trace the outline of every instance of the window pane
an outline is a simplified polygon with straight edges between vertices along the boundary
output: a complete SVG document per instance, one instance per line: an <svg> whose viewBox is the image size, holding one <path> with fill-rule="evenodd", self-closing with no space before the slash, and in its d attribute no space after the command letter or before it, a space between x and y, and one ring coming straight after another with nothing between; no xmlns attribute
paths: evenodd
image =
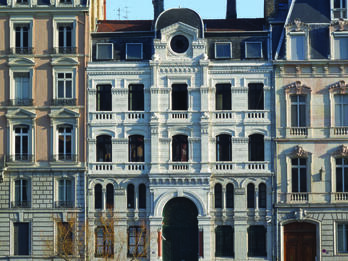
<svg viewBox="0 0 348 261"><path fill-rule="evenodd" d="M246 43L246 58L261 58L262 54L261 45L261 43Z"/></svg>
<svg viewBox="0 0 348 261"><path fill-rule="evenodd" d="M29 255L29 223L14 223L14 254L17 255Z"/></svg>
<svg viewBox="0 0 348 261"><path fill-rule="evenodd" d="M72 151L72 146L71 135L67 135L66 138L66 153L67 155L71 155Z"/></svg>
<svg viewBox="0 0 348 261"><path fill-rule="evenodd" d="M64 98L64 81L58 81L58 98Z"/></svg>
<svg viewBox="0 0 348 261"><path fill-rule="evenodd" d="M72 201L72 181L70 180L66 180L66 201Z"/></svg>
<svg viewBox="0 0 348 261"><path fill-rule="evenodd" d="M250 184L252 183L248 184L247 189L247 208L255 208L255 188L254 184Z"/></svg>
<svg viewBox="0 0 348 261"><path fill-rule="evenodd" d="M216 52L216 58L231 58L231 47L230 43L217 43L215 44Z"/></svg>
<svg viewBox="0 0 348 261"><path fill-rule="evenodd" d="M127 44L126 48L127 50L127 59L132 60L137 60L142 59L142 44Z"/></svg>
<svg viewBox="0 0 348 261"><path fill-rule="evenodd" d="M214 191L215 199L215 208L221 208L223 207L222 202L222 188L221 184L216 184L215 187Z"/></svg>
<svg viewBox="0 0 348 261"><path fill-rule="evenodd" d="M68 80L70 81L66 81L66 98L72 98L72 81Z"/></svg>
<svg viewBox="0 0 348 261"><path fill-rule="evenodd" d="M303 35L291 35L290 40L291 38L291 59L296 60L304 60L305 58L305 36Z"/></svg>
<svg viewBox="0 0 348 261"><path fill-rule="evenodd" d="M306 168L301 168L300 171L300 192L307 192L307 181L306 172Z"/></svg>
<svg viewBox="0 0 348 261"><path fill-rule="evenodd" d="M292 192L299 192L299 186L298 173L298 169L296 168L292 168Z"/></svg>
<svg viewBox="0 0 348 261"><path fill-rule="evenodd" d="M172 89L172 110L187 110L188 108L188 98L187 85L185 84L173 84Z"/></svg>
<svg viewBox="0 0 348 261"><path fill-rule="evenodd" d="M217 84L216 87L216 110L231 110L231 85L229 84Z"/></svg>
<svg viewBox="0 0 348 261"><path fill-rule="evenodd" d="M59 180L58 193L58 200L61 201L65 201L65 196L64 191L65 187L64 180Z"/></svg>

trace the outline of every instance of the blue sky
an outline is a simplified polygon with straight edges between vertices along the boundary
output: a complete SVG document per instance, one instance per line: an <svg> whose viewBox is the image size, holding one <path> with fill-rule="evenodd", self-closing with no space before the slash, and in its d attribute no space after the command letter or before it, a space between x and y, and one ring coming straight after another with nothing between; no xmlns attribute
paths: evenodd
<svg viewBox="0 0 348 261"><path fill-rule="evenodd" d="M107 0L107 19L127 19L132 20L153 19L153 11L152 0ZM175 7L183 7L190 8L198 12L202 18L225 18L226 10L226 0L164 0L164 8L167 9ZM263 17L263 0L237 0L237 16L240 18L250 18ZM118 9L120 9L120 16L118 13Z"/></svg>

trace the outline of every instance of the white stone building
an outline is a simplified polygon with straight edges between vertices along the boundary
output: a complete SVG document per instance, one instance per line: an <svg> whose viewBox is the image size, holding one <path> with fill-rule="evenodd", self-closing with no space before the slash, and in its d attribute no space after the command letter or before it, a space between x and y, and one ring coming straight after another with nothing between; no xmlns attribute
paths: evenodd
<svg viewBox="0 0 348 261"><path fill-rule="evenodd" d="M155 14L162 13L153 21L99 21L96 32L92 34L92 60L88 65L88 113L88 218L91 230L96 232L94 238L90 238L96 260L104 255L121 255L122 260L130 260L136 255L148 260L272 260L273 233L272 228L272 130L272 66L269 54L270 38L263 19L237 19L233 14L234 5L232 0L232 18L215 20L204 20L194 11L183 8L171 9L163 12L163 3L155 1ZM111 213L116 219L112 240L101 240L106 237L98 220L100 216L107 216Z"/></svg>

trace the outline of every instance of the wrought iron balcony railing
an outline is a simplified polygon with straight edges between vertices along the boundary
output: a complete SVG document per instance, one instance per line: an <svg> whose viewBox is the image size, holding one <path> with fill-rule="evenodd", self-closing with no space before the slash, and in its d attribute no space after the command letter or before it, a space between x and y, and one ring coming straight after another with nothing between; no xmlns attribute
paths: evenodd
<svg viewBox="0 0 348 261"><path fill-rule="evenodd" d="M72 154L68 153L66 154L56 154L52 155L51 160L52 161L67 161L76 162L77 160L77 156L76 154Z"/></svg>
<svg viewBox="0 0 348 261"><path fill-rule="evenodd" d="M11 207L14 208L30 208L31 204L31 202L26 200L18 200L11 202Z"/></svg>
<svg viewBox="0 0 348 261"><path fill-rule="evenodd" d="M34 48L32 47L15 47L10 49L10 54L15 54L24 55L33 54L34 52Z"/></svg>
<svg viewBox="0 0 348 261"><path fill-rule="evenodd" d="M58 99L53 99L51 103L54 106L75 106L77 104L77 100L76 99L68 98L56 98Z"/></svg>
<svg viewBox="0 0 348 261"><path fill-rule="evenodd" d="M7 103L8 106L32 106L33 104L33 99L9 99Z"/></svg>
<svg viewBox="0 0 348 261"><path fill-rule="evenodd" d="M55 47L54 49L54 53L57 54L77 54L77 49L78 51L77 47Z"/></svg>
<svg viewBox="0 0 348 261"><path fill-rule="evenodd" d="M56 201L55 203L55 207L58 208L72 208L74 207L74 203L73 201L69 201L65 200L66 201Z"/></svg>
<svg viewBox="0 0 348 261"><path fill-rule="evenodd" d="M9 162L19 161L32 162L34 159L34 155L28 154L16 154L12 155L8 155L6 158L6 161Z"/></svg>

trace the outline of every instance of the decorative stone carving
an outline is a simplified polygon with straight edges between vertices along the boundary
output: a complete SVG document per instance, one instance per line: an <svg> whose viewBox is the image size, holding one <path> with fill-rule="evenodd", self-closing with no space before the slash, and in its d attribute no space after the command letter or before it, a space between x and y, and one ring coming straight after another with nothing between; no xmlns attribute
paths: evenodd
<svg viewBox="0 0 348 261"><path fill-rule="evenodd" d="M335 21L332 22L330 26L332 31L347 31L347 27L348 23L347 21L341 18L339 20Z"/></svg>
<svg viewBox="0 0 348 261"><path fill-rule="evenodd" d="M344 82L346 81L342 80L333 84L329 87L329 91L332 92L340 94L344 94L348 93L348 85Z"/></svg>
<svg viewBox="0 0 348 261"><path fill-rule="evenodd" d="M290 84L285 87L285 92L291 94L307 94L311 93L311 88L301 83L301 81L297 81L295 82Z"/></svg>
<svg viewBox="0 0 348 261"><path fill-rule="evenodd" d="M296 18L291 24L290 22L288 26L290 29L290 31L294 32L298 32L305 31L307 27L308 26L304 23L298 18Z"/></svg>
<svg viewBox="0 0 348 261"><path fill-rule="evenodd" d="M308 156L308 152L305 151L301 146L297 145L291 154L291 158L307 158Z"/></svg>
<svg viewBox="0 0 348 261"><path fill-rule="evenodd" d="M342 145L335 151L334 156L339 157L348 157L348 147L344 145Z"/></svg>
<svg viewBox="0 0 348 261"><path fill-rule="evenodd" d="M306 210L305 210L301 208L299 208L299 209L293 212L293 216L298 220L304 220L307 215L307 214Z"/></svg>

